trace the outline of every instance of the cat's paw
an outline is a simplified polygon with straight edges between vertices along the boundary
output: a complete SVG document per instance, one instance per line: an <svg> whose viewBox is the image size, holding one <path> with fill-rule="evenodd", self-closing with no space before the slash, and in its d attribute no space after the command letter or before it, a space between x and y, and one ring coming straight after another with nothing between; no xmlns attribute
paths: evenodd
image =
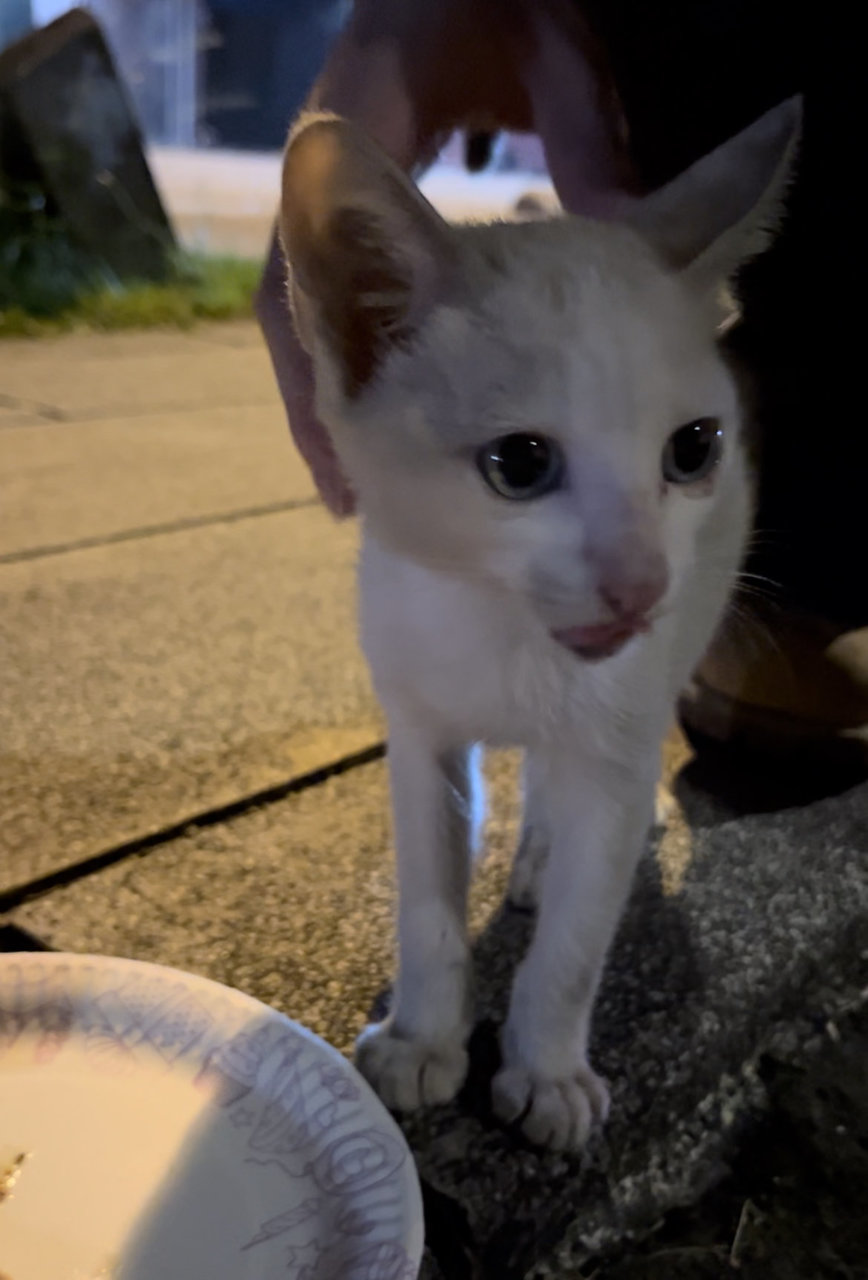
<svg viewBox="0 0 868 1280"><path fill-rule="evenodd" d="M388 1022L367 1026L356 1042L355 1063L361 1073L375 1090L388 1109L402 1112L411 1111L421 1107L449 1102L457 1093L464 1082L468 1067L468 1053L461 1042L446 1041L433 1045L400 1038L393 1033Z"/></svg>
<svg viewBox="0 0 868 1280"><path fill-rule="evenodd" d="M609 1108L609 1090L604 1082L586 1063L563 1078L544 1078L521 1066L506 1066L495 1077L492 1088L494 1111L504 1122L518 1124L524 1136L535 1145L561 1151L578 1151L585 1145L593 1128L606 1120Z"/></svg>

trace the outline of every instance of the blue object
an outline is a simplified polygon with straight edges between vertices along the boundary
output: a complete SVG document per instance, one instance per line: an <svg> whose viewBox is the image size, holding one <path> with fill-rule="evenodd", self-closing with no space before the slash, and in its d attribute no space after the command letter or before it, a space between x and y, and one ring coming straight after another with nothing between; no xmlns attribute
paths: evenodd
<svg viewBox="0 0 868 1280"><path fill-rule="evenodd" d="M32 27L32 14L30 0L0 0L0 49L4 48L28 32Z"/></svg>

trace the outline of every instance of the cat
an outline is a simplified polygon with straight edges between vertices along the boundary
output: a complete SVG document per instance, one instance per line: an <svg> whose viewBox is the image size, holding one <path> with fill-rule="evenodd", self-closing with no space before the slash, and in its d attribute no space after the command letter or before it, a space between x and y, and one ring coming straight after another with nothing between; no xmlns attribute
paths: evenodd
<svg viewBox="0 0 868 1280"><path fill-rule="evenodd" d="M406 1110L451 1099L464 1081L472 1016L470 957L465 917L469 875L482 817L478 744L521 746L525 753L525 816L510 895L538 911L534 939L515 976L492 1098L496 1113L536 1144L575 1151L607 1114L609 1092L588 1061L589 1026L600 973L652 821L661 747L679 693L713 636L738 570L751 519L751 490L737 382L720 351L720 333L736 312L730 284L741 265L767 245L782 209L799 133L800 100L775 108L661 190L636 202L624 224L564 216L539 221L453 226L442 220L402 171L355 126L328 113L303 116L292 130L285 155L280 225L298 334L314 361L317 409L358 496L363 531L359 570L361 640L389 726L389 762L399 885L398 972L391 1013L359 1038L356 1063L390 1109Z"/></svg>

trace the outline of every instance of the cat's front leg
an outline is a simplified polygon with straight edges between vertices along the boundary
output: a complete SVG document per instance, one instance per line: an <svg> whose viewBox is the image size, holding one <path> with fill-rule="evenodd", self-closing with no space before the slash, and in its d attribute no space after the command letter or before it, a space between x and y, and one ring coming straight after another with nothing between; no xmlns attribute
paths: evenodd
<svg viewBox="0 0 868 1280"><path fill-rule="evenodd" d="M509 905L521 910L535 911L539 903L542 882L550 841L548 812L545 791L545 762L529 750L526 754L523 766L523 818L517 851L513 863L507 894Z"/></svg>
<svg viewBox="0 0 868 1280"><path fill-rule="evenodd" d="M605 958L623 908L652 819L658 755L656 742L640 760L634 754L629 766L550 750L538 758L549 816L549 849L542 884L538 921L531 948L517 972L503 1038L503 1065L493 1084L494 1109L507 1122L519 1121L528 1140L562 1150L582 1147L594 1123L606 1118L609 1091L588 1063L587 1049L591 1014Z"/></svg>
<svg viewBox="0 0 868 1280"><path fill-rule="evenodd" d="M522 824L517 850L514 858L506 897L510 905L518 910L535 912L539 904L544 873L550 842L549 821L545 798L544 764L529 750L524 763L523 776L524 799ZM675 805L675 799L670 789L662 782L658 782L655 795L654 827L666 827Z"/></svg>
<svg viewBox="0 0 868 1280"><path fill-rule="evenodd" d="M398 929L398 970L391 1013L383 1023L368 1027L357 1042L356 1063L390 1109L405 1110L450 1100L459 1089L467 1072L466 1042L472 1025L470 958L466 924L467 887L482 801L475 749L444 749L434 744L419 725L392 719L390 723L389 755L399 894Z"/></svg>

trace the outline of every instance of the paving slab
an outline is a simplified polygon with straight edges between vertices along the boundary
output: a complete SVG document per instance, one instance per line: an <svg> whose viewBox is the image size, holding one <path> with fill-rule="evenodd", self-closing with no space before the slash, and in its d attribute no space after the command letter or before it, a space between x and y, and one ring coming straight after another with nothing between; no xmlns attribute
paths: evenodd
<svg viewBox="0 0 868 1280"><path fill-rule="evenodd" d="M116 954L173 965L244 989L298 1019L348 1053L376 995L382 992L391 967L394 892L386 768L381 761L216 826L198 830L21 908L13 918L58 949ZM514 761L503 756L493 776L498 814L489 824L488 855L474 886L473 919L480 928L503 892L507 850L512 846L517 816Z"/></svg>
<svg viewBox="0 0 868 1280"><path fill-rule="evenodd" d="M109 538L153 526L227 516L235 512L314 500L315 490L308 471L291 442L284 413L277 406L241 405L232 407L216 406L71 424L48 424L0 432L3 518L0 528L0 559L91 539Z"/></svg>
<svg viewBox="0 0 868 1280"><path fill-rule="evenodd" d="M24 366L32 371L36 368L48 369L58 364L74 364L84 360L129 360L138 361L161 355L177 355L180 349L224 344L262 347L263 339L257 322L251 318L196 323L186 330L174 326L116 330L107 332L85 328L34 338L5 338L0 341L0 377L7 366Z"/></svg>
<svg viewBox="0 0 868 1280"><path fill-rule="evenodd" d="M496 1061L496 1026L504 1010L510 975L533 927L528 916L498 908L517 825L509 758L494 767L489 852L474 888L479 1025L474 1042L472 1078L458 1103L406 1119L405 1128L423 1177L437 1197L428 1237L443 1265L428 1256L423 1275L451 1280L578 1279L588 1258L611 1243L645 1233L673 1206L689 1204L722 1174L744 1128L764 1110L765 1087L756 1067L763 1052L800 1050L833 1031L835 1017L868 995L868 788L864 783L836 796L738 811L729 800L707 795L689 762L675 781L676 804L663 834L649 848L610 959L595 1019L592 1055L613 1086L613 1111L605 1134L582 1160L539 1154L494 1123L488 1109L488 1082ZM21 907L11 921L62 949L105 951L175 964L242 987L315 1028L346 1050L390 973L392 889L383 765L371 765L298 795L174 843Z"/></svg>
<svg viewBox="0 0 868 1280"><path fill-rule="evenodd" d="M46 416L65 421L146 414L164 410L198 409L206 406L280 405L267 350L262 342L237 346L204 342L180 332L173 339L167 333L135 335L140 341L122 343L123 335L99 335L98 341L63 339L0 344L0 397L25 412L42 411ZM63 358L52 359L52 352L63 352Z"/></svg>
<svg viewBox="0 0 868 1280"><path fill-rule="evenodd" d="M0 398L0 428L40 425L45 421L44 415L36 411L22 407L20 400L16 397Z"/></svg>
<svg viewBox="0 0 868 1280"><path fill-rule="evenodd" d="M301 1021L345 1051L350 1048L364 1014L382 986L390 963L393 891L388 844L384 765L373 764L349 778L332 779L317 788L207 830L201 830L21 908L13 918L59 949L121 955L172 965L246 990Z"/></svg>
<svg viewBox="0 0 868 1280"><path fill-rule="evenodd" d="M382 728L356 638L354 580L356 529L337 525L318 507L103 546L0 567L0 826L0 888L5 888L232 800L324 764L378 740Z"/></svg>
<svg viewBox="0 0 868 1280"><path fill-rule="evenodd" d="M227 320L216 323L198 323L190 332L190 337L200 342L213 345L227 345L235 347L261 347L263 343L262 333L257 322L249 319Z"/></svg>

